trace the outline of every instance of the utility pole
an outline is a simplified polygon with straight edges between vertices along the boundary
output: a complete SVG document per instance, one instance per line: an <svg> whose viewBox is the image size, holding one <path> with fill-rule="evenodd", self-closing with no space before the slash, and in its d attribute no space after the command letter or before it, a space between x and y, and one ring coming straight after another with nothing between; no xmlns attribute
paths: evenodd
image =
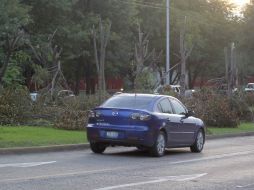
<svg viewBox="0 0 254 190"><path fill-rule="evenodd" d="M170 85L170 0L165 0L167 1L166 4L167 19L166 19L167 24L166 31L167 29L166 33L167 35L166 46L166 84L169 85Z"/></svg>
<svg viewBox="0 0 254 190"><path fill-rule="evenodd" d="M225 80L228 85L229 83L229 60L228 47L226 47L224 48L225 62Z"/></svg>
<svg viewBox="0 0 254 190"><path fill-rule="evenodd" d="M232 95L233 88L235 87L236 70L235 61L235 43L231 43L230 50L230 60L228 74L228 96L231 97Z"/></svg>

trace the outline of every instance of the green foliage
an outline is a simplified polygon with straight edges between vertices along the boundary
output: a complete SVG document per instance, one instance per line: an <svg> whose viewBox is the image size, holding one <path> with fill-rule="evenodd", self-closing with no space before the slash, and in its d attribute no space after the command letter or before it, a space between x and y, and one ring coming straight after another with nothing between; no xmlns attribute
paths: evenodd
<svg viewBox="0 0 254 190"><path fill-rule="evenodd" d="M24 82L24 78L22 74L21 69L16 63L10 63L5 74L4 79L3 77L3 82L4 86L10 86L14 85L17 86L23 83Z"/></svg>
<svg viewBox="0 0 254 190"><path fill-rule="evenodd" d="M247 93L245 96L246 100L246 104L250 107L254 107L254 93Z"/></svg>
<svg viewBox="0 0 254 190"><path fill-rule="evenodd" d="M21 50L14 53L10 60L10 62L3 78L3 85L8 87L9 86L20 86L24 85L25 81L25 77L23 73L25 72L30 63L31 59L31 58L28 53L25 52Z"/></svg>
<svg viewBox="0 0 254 190"><path fill-rule="evenodd" d="M63 111L59 116L56 121L54 125L55 128L57 128L69 130L81 130L85 128L85 125L87 121L87 112L83 111L71 110L66 109L68 110Z"/></svg>
<svg viewBox="0 0 254 190"><path fill-rule="evenodd" d="M246 133L250 132L254 132L254 127L253 123L241 123L239 127L237 128L225 128L219 127L221 128L215 127L217 128L212 127L208 127L207 132L210 135L220 135L233 134Z"/></svg>
<svg viewBox="0 0 254 190"><path fill-rule="evenodd" d="M185 101L186 104L195 111L196 116L200 118L204 121L207 126L222 127L238 127L240 118L237 111L233 105L232 100L224 96L217 94L216 94L212 91L204 89L200 92L195 94L193 98L186 100Z"/></svg>
<svg viewBox="0 0 254 190"><path fill-rule="evenodd" d="M62 109L58 114L54 123L54 127L63 129L72 130L77 130L84 129L88 121L88 119L87 115L88 111L99 105L100 105L98 95L92 96L85 96L79 95L81 96L67 98L62 101Z"/></svg>
<svg viewBox="0 0 254 190"><path fill-rule="evenodd" d="M0 95L0 124L20 124L24 123L27 119L27 114L29 114L31 110L31 102L27 89L23 88L16 88L10 87L3 90Z"/></svg>
<svg viewBox="0 0 254 190"><path fill-rule="evenodd" d="M85 131L68 131L50 128L50 127L20 126L0 126L0 148L22 147L43 146L61 145L66 144L76 144L87 143L86 135Z"/></svg>
<svg viewBox="0 0 254 190"><path fill-rule="evenodd" d="M149 90L151 94L152 93L154 88L156 87L157 81L156 77L154 76L153 71L152 72L149 68L145 68L136 78L136 83L137 83L136 85L137 89L141 90L145 90L149 92Z"/></svg>
<svg viewBox="0 0 254 190"><path fill-rule="evenodd" d="M29 9L29 7L21 3L20 4L20 0L0 0L0 36L3 37L7 35L11 35L12 34L29 23L30 21L31 23L31 19L28 13Z"/></svg>
<svg viewBox="0 0 254 190"><path fill-rule="evenodd" d="M36 90L42 86L46 84L49 79L49 74L48 70L44 68L39 65L35 65L35 64L33 65L34 73L32 77L32 80L31 81L35 84L36 88Z"/></svg>
<svg viewBox="0 0 254 190"><path fill-rule="evenodd" d="M240 53L239 58L239 64L241 75L243 80L246 80L246 76L253 76L254 74L254 68L253 64L254 52L253 50L254 46L254 38L252 34L252 32L254 29L254 2L250 0L250 2L246 7L243 13L244 17L242 18L239 26L237 39L240 47L239 50Z"/></svg>
<svg viewBox="0 0 254 190"><path fill-rule="evenodd" d="M10 59L10 64L4 77L5 86L13 85L18 86L32 80L38 90L47 84L50 73L48 71L52 68L53 56L48 44L49 40L54 36L51 43L62 49L61 62L67 81L75 86L77 93L80 79L96 79L96 69L94 59L93 43L91 39L91 28L97 24L99 19L112 22L112 31L111 40L108 46L106 56L106 77L118 76L129 79L132 71L131 66L136 39L136 30L139 23L144 32L149 34L149 49L163 50L165 55L166 19L165 0L141 0L137 3L115 0L31 0L22 1L18 0L0 0L0 68L7 58L6 46L5 42L7 37L11 38L20 28L25 30L38 55L34 55L30 48L24 45L18 47ZM238 18L233 14L231 5L227 1L221 0L171 0L171 68L179 62L179 56L177 56L179 49L179 34L186 16L186 33L185 38L188 49L194 45L193 51L187 62L187 68L190 79L190 88L198 77L205 81L209 78L224 77L224 55L223 48L233 41L240 47L239 72L242 80L246 79L246 75L254 75L254 68L252 64L253 56L254 39L252 33L254 26L254 6L253 2L246 8L243 18ZM236 126L238 119L243 119L248 110L243 102L253 106L252 97L247 96L242 99L238 98L231 100L216 96L203 94L194 101L202 106L196 110L208 123ZM72 99L59 101L57 106L48 104L46 92L41 97L41 103L34 103L32 107L35 113L50 115L60 122L58 113L64 113L64 120L75 128L80 128L74 120L70 122L68 120L76 117L79 113L87 110L98 104L97 96L89 97L76 97ZM155 80L150 71L145 71L138 78L138 87L142 92L147 92L154 88ZM164 67L165 56L161 61L160 66ZM38 58L44 58L43 63L39 63ZM230 117L236 116L237 120L231 121ZM179 73L179 67L175 67L174 71ZM202 115L201 111L207 113ZM146 65L151 60L147 60ZM40 109L40 106L46 109Z"/></svg>

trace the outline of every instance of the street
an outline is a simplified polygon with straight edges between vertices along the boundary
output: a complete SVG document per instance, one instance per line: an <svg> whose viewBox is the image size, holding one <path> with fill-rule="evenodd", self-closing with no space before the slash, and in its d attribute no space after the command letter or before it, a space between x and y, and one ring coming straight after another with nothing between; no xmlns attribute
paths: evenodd
<svg viewBox="0 0 254 190"><path fill-rule="evenodd" d="M191 153L188 149L177 149L167 150L166 155L161 158L157 158L149 157L148 153L139 151L134 148L108 148L103 156L94 154L89 150L47 153L16 155L5 155L0 157L0 190L7 190L80 190L98 190L121 189L126 190L141 189L150 190L159 189L182 190L201 189L210 190L215 189L230 190L234 189L241 190L247 190L254 189L254 137L241 137L225 139L213 140L206 141L204 152L200 154Z"/></svg>

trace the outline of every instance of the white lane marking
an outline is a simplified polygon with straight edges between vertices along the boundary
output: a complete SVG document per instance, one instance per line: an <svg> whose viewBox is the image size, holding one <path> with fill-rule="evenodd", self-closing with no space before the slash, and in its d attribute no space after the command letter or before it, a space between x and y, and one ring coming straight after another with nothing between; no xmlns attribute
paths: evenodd
<svg viewBox="0 0 254 190"><path fill-rule="evenodd" d="M254 188L254 183L252 184L250 184L242 186L235 186L238 188L248 188L253 186Z"/></svg>
<svg viewBox="0 0 254 190"><path fill-rule="evenodd" d="M107 190L118 189L128 187L138 186L143 185L156 183L160 183L170 181L182 182L183 181L188 181L202 177L208 174L206 173L202 173L204 174L185 175L177 176L172 176L162 177L156 180L145 181L141 182L131 183L119 185L106 187L97 189L94 190Z"/></svg>
<svg viewBox="0 0 254 190"><path fill-rule="evenodd" d="M18 167L23 168L32 167L44 165L56 163L56 161L51 161L47 162L38 162L22 163L14 163L4 164L0 164L0 168L11 167Z"/></svg>
<svg viewBox="0 0 254 190"><path fill-rule="evenodd" d="M121 168L119 167L120 168L108 169L96 170L84 171L74 172L58 174L46 175L32 177L20 178L6 179L0 180L0 183L5 183L21 181L36 180L41 180L51 178L68 177L72 176L88 174L99 173L114 171L116 170L123 169L121 166Z"/></svg>
<svg viewBox="0 0 254 190"><path fill-rule="evenodd" d="M195 162L201 161L212 160L225 158L230 157L238 156L242 155L246 155L254 153L254 151L247 151L243 152L240 152L225 154L213 156L202 158L193 159L189 160L178 161L174 162L170 162L170 164L181 164Z"/></svg>

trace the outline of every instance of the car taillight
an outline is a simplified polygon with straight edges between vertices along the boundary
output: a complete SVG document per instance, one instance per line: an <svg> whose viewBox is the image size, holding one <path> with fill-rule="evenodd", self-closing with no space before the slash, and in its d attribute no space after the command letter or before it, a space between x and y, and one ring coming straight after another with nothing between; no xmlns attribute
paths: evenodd
<svg viewBox="0 0 254 190"><path fill-rule="evenodd" d="M151 116L147 114L141 114L139 118L141 121L147 121L151 119Z"/></svg>
<svg viewBox="0 0 254 190"><path fill-rule="evenodd" d="M99 118L101 116L101 112L97 111L89 111L88 113L88 117L91 118Z"/></svg>
<svg viewBox="0 0 254 190"><path fill-rule="evenodd" d="M88 117L91 118L95 118L96 116L95 112L93 111L89 111L88 113Z"/></svg>
<svg viewBox="0 0 254 190"><path fill-rule="evenodd" d="M140 115L139 113L133 113L131 116L132 119L135 120L139 119Z"/></svg>
<svg viewBox="0 0 254 190"><path fill-rule="evenodd" d="M134 113L131 115L131 117L133 120L137 120L146 121L151 119L151 115L146 114Z"/></svg>
<svg viewBox="0 0 254 190"><path fill-rule="evenodd" d="M97 111L96 110L95 115L98 119L101 115L101 112Z"/></svg>

